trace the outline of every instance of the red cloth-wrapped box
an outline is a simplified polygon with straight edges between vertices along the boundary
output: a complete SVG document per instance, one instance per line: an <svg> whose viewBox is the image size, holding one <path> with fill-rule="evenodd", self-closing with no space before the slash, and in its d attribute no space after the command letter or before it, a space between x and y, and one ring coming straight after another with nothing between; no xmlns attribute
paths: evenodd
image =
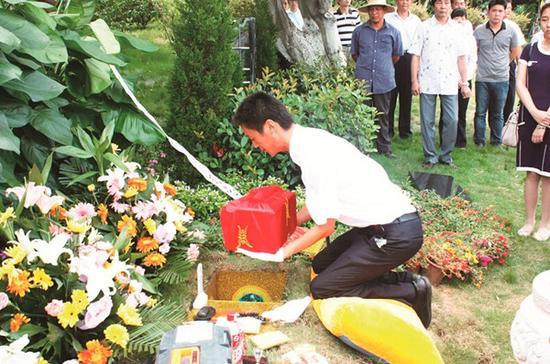
<svg viewBox="0 0 550 364"><path fill-rule="evenodd" d="M274 253L286 242L289 236L296 230L296 200L295 193L287 191L278 186L266 186L252 189L244 197L227 203L221 210L220 219L225 247L230 251L234 251L239 248L255 252Z"/></svg>

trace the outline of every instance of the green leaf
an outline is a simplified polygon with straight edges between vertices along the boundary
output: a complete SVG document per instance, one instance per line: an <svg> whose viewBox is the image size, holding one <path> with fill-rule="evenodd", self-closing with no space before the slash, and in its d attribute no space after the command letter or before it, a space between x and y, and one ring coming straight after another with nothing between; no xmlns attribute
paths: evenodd
<svg viewBox="0 0 550 364"><path fill-rule="evenodd" d="M112 32L106 22L102 19L97 19L89 24L89 25L97 39L100 43L107 54L116 54L120 53L120 45Z"/></svg>
<svg viewBox="0 0 550 364"><path fill-rule="evenodd" d="M35 49L21 47L20 51L30 55L38 61L46 64L63 63L67 61L68 57L67 49L63 40L57 33L57 32L49 30L48 34L49 36L49 41L45 48Z"/></svg>
<svg viewBox="0 0 550 364"><path fill-rule="evenodd" d="M95 153L95 149L96 149L93 142L91 138L81 127L77 126L76 128L77 136L79 140L81 145L84 149L86 151L92 154L93 156Z"/></svg>
<svg viewBox="0 0 550 364"><path fill-rule="evenodd" d="M17 9L25 18L33 23L40 29L47 34L47 29L54 30L56 26L56 22L53 18L49 16L47 12L33 3L26 2Z"/></svg>
<svg viewBox="0 0 550 364"><path fill-rule="evenodd" d="M164 140L164 136L161 131L157 128L144 116L130 107L125 105L118 108L110 110L102 114L103 121L110 121L114 120L116 123L115 130L118 132L123 134L126 139L133 143L147 145L153 145L161 142Z"/></svg>
<svg viewBox="0 0 550 364"><path fill-rule="evenodd" d="M48 332L47 336L48 340L52 343L54 343L58 341L64 336L65 332L63 329L49 322L47 324L48 328Z"/></svg>
<svg viewBox="0 0 550 364"><path fill-rule="evenodd" d="M131 239L131 236L128 235L127 232L128 227L124 227L121 232L117 238L115 243L113 247L116 251L120 252L121 250L127 246Z"/></svg>
<svg viewBox="0 0 550 364"><path fill-rule="evenodd" d="M69 19L71 19L67 25L71 27L76 27L85 25L89 23L93 17L95 9L95 0L72 0L68 2L68 7L64 11L65 14L70 14L75 16Z"/></svg>
<svg viewBox="0 0 550 364"><path fill-rule="evenodd" d="M67 87L71 94L77 97L88 97L91 93L90 79L85 67L81 60L75 58L70 61L65 70L65 75Z"/></svg>
<svg viewBox="0 0 550 364"><path fill-rule="evenodd" d="M24 48L35 49L45 48L49 41L48 36L32 23L8 10L0 9L0 26L12 32L21 42L20 46Z"/></svg>
<svg viewBox="0 0 550 364"><path fill-rule="evenodd" d="M93 59L89 58L84 60L85 65L89 76L91 92L93 94L97 94L101 92L107 88L112 84L111 73L109 65L103 62Z"/></svg>
<svg viewBox="0 0 550 364"><path fill-rule="evenodd" d="M0 50L6 53L10 53L15 49L19 47L21 42L17 36L13 33L7 29L1 26L0 27Z"/></svg>
<svg viewBox="0 0 550 364"><path fill-rule="evenodd" d="M65 40L65 43L68 48L85 54L100 61L110 64L113 64L119 66L123 66L127 64L121 60L113 55L107 54L101 49L98 41L94 39L85 40L81 38L79 34L73 31L66 31L62 32L62 36Z"/></svg>
<svg viewBox="0 0 550 364"><path fill-rule="evenodd" d="M23 92L29 96L32 101L36 102L51 99L56 97L64 91L65 87L37 70L29 73L24 72L20 80L13 80L4 84L4 88Z"/></svg>
<svg viewBox="0 0 550 364"><path fill-rule="evenodd" d="M94 154L82 149L72 146L62 146L60 147L54 148L54 151L58 153L66 155L72 157L84 159L93 158Z"/></svg>
<svg viewBox="0 0 550 364"><path fill-rule="evenodd" d="M14 135L10 127L4 114L0 112L0 149L14 152L20 155L20 141L18 137Z"/></svg>
<svg viewBox="0 0 550 364"><path fill-rule="evenodd" d="M137 273L134 277L140 282L143 284L143 289L147 291L152 294L158 294L158 291L154 284L152 284L150 280L148 280L145 276L138 274Z"/></svg>
<svg viewBox="0 0 550 364"><path fill-rule="evenodd" d="M72 145L71 121L66 118L57 110L43 108L45 109L34 110L31 117L31 125L37 130L51 139L63 145Z"/></svg>
<svg viewBox="0 0 550 364"><path fill-rule="evenodd" d="M45 181L47 181L50 173L53 161L53 153L50 153L43 167L41 172L42 178Z"/></svg>
<svg viewBox="0 0 550 364"><path fill-rule="evenodd" d="M19 338L26 334L30 337L43 332L47 330L44 327L30 323L23 325L16 333L12 333L9 335L15 338Z"/></svg>
<svg viewBox="0 0 550 364"><path fill-rule="evenodd" d="M39 64L32 60L28 58L17 55L16 55L12 53L8 55L8 58L34 70L41 68Z"/></svg>
<svg viewBox="0 0 550 364"><path fill-rule="evenodd" d="M98 172L96 171L90 171L83 174L78 175L77 177L73 178L67 186L71 186L82 181L92 177L98 174Z"/></svg>
<svg viewBox="0 0 550 364"><path fill-rule="evenodd" d="M37 138L32 135L33 134L40 134L33 130L30 135L26 135L21 138L21 153L25 159L29 164L36 164L41 167L45 165L48 155L50 152L49 147L37 141ZM45 139L49 142L46 138L42 137L41 139Z"/></svg>
<svg viewBox="0 0 550 364"><path fill-rule="evenodd" d="M0 183L7 183L11 186L21 185L15 176L14 172L15 168L16 160L16 154L12 152L5 152L0 149L0 165L2 166L1 170L0 179Z"/></svg>
<svg viewBox="0 0 550 364"><path fill-rule="evenodd" d="M139 50L150 53L157 51L159 47L152 43L148 41L140 39L130 35L123 33L119 31L114 31L113 34L121 41L125 44L127 44Z"/></svg>
<svg viewBox="0 0 550 364"><path fill-rule="evenodd" d="M128 169L124 163L123 162L121 158L111 153L106 153L102 156L106 159L112 163L119 168L125 171L128 171Z"/></svg>
<svg viewBox="0 0 550 364"><path fill-rule="evenodd" d="M113 135L114 135L115 123L116 122L112 121L106 124L105 127L102 132L99 142L100 146L105 144L108 148L110 146Z"/></svg>
<svg viewBox="0 0 550 364"><path fill-rule="evenodd" d="M37 185L44 185L44 180L42 179L42 175L39 169L36 164L33 164L33 166L29 172L28 176L28 180L31 182L33 182Z"/></svg>
<svg viewBox="0 0 550 364"><path fill-rule="evenodd" d="M0 54L0 85L1 85L11 80L15 79L19 79L22 74L22 72L20 68L10 63L1 52Z"/></svg>
<svg viewBox="0 0 550 364"><path fill-rule="evenodd" d="M0 103L0 111L5 114L8 123L11 128L16 128L21 127L29 123L32 110L28 105L21 103Z"/></svg>

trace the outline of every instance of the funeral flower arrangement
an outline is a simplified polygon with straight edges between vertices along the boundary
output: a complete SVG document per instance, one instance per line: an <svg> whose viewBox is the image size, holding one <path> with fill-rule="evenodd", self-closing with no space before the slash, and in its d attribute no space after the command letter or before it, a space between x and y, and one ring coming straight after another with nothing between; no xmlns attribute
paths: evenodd
<svg viewBox="0 0 550 364"><path fill-rule="evenodd" d="M471 202L459 196L448 198L442 198L433 191L420 191L411 190L412 199L421 214L424 232L424 243L420 251L406 263L407 268L415 270L433 267L440 269L447 278L464 280L469 278L477 288L481 286L483 279L483 271L491 264L505 264L509 251L509 244L506 234L510 229L509 224L489 208L481 209L472 206Z"/></svg>
<svg viewBox="0 0 550 364"><path fill-rule="evenodd" d="M168 181L160 182L154 178L141 175L137 164L127 162L119 167L113 167L97 180L99 184L88 186L88 201L70 201L64 196L53 194L48 187L29 182L23 186L7 189L6 194L15 204L4 209L0 205L0 228L8 241L0 267L0 362L57 362L104 363L127 352L154 350L163 332L183 321L183 312L170 303L157 304L159 299L158 285L164 282L181 282L199 254L199 241L205 237L200 231L188 231L186 226L193 219L193 211L180 200L174 198L175 189Z"/></svg>

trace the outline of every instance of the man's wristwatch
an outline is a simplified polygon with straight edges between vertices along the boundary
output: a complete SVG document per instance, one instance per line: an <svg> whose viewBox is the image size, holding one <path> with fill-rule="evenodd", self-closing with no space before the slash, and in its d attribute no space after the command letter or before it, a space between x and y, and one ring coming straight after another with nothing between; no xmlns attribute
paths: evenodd
<svg viewBox="0 0 550 364"><path fill-rule="evenodd" d="M469 87L469 84L466 80L466 82L459 82L459 84L460 88L465 87Z"/></svg>

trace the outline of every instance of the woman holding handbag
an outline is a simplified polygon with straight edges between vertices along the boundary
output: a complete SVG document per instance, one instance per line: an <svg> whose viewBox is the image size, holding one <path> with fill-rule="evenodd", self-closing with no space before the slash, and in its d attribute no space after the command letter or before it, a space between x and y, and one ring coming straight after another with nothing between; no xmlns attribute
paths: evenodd
<svg viewBox="0 0 550 364"><path fill-rule="evenodd" d="M523 125L519 125L519 138L516 161L518 171L527 171L524 190L526 217L524 226L517 231L519 236L530 236L534 230L539 184L542 184L542 193L541 200L542 210L541 219L538 229L533 235L536 240L543 241L550 239L550 3L547 2L541 6L540 12L541 28L543 32L543 38L539 41L524 48L519 62L516 89L522 104L519 115Z"/></svg>

